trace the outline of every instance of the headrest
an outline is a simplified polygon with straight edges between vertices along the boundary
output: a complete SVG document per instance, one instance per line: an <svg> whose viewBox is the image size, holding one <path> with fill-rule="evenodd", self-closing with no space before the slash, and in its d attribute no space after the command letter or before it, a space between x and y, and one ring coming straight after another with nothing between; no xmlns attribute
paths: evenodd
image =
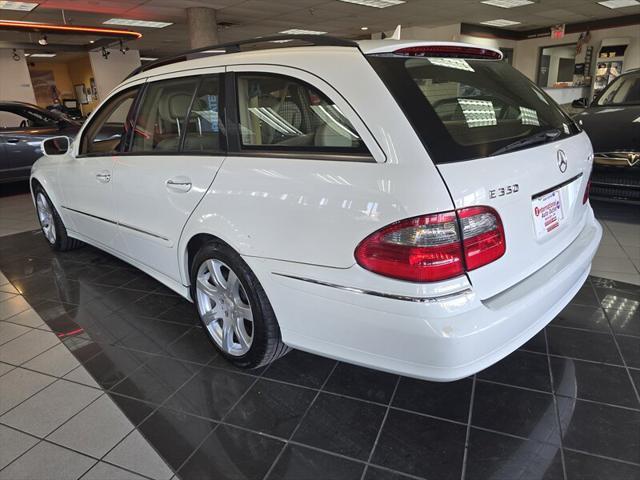
<svg viewBox="0 0 640 480"><path fill-rule="evenodd" d="M159 113L163 120L173 122L177 119L182 120L185 118L192 98L192 93L178 92L173 92L161 97L159 105Z"/></svg>

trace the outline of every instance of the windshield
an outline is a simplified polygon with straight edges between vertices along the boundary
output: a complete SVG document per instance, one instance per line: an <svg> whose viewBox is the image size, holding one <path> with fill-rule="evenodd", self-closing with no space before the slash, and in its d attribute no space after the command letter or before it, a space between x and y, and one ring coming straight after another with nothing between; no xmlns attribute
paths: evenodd
<svg viewBox="0 0 640 480"><path fill-rule="evenodd" d="M527 148L544 141L559 139L578 132L577 127L545 93L523 75L504 62L481 60L469 60L454 58L402 58L387 56L372 57L368 59L397 100L435 162L444 163L484 157L517 149ZM535 136L535 142L519 141ZM559 134L546 136L542 132L554 132Z"/></svg>
<svg viewBox="0 0 640 480"><path fill-rule="evenodd" d="M599 98L596 105L619 105L640 104L640 71L621 76L609 85Z"/></svg>

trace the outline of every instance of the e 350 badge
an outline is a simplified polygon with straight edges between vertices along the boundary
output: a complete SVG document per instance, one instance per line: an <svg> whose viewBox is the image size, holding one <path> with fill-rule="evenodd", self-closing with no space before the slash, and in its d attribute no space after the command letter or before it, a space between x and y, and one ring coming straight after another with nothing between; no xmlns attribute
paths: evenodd
<svg viewBox="0 0 640 480"><path fill-rule="evenodd" d="M491 199L504 196L513 194L519 192L519 184L515 184L507 186L489 190L489 198Z"/></svg>

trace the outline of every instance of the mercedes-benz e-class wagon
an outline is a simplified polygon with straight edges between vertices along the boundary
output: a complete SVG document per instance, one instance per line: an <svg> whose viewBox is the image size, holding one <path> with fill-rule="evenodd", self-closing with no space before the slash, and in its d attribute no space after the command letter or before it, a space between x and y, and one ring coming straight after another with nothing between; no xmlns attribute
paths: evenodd
<svg viewBox="0 0 640 480"><path fill-rule="evenodd" d="M390 40L353 42L324 37L304 38L306 45L268 42L290 38L259 39L267 48L242 51L246 44L203 49L141 68L117 87L85 124L73 144L63 137L43 142L47 154L34 165L30 182L44 236L55 250L69 250L84 241L125 260L195 303L206 333L228 361L245 368L261 366L295 348L365 366L429 380L448 381L468 376L498 361L533 337L563 309L585 281L602 233L587 200L593 154L587 135L540 89L502 60L500 51L461 44Z"/></svg>

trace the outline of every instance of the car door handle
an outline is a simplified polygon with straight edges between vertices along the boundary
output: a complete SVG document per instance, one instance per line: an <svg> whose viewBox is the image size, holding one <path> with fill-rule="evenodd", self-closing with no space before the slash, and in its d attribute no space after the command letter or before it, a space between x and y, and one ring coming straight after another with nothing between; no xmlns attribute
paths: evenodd
<svg viewBox="0 0 640 480"><path fill-rule="evenodd" d="M177 177L172 179L168 179L165 183L166 186L169 190L182 193L185 193L190 191L192 187L192 183L189 178L183 177Z"/></svg>
<svg viewBox="0 0 640 480"><path fill-rule="evenodd" d="M12 137L14 138L8 138L6 141L6 142L11 144L15 144L19 143L20 139L18 138Z"/></svg>
<svg viewBox="0 0 640 480"><path fill-rule="evenodd" d="M102 171L104 172L99 172L96 176L97 180L102 183L106 183L110 182L111 178L111 173L107 171Z"/></svg>

